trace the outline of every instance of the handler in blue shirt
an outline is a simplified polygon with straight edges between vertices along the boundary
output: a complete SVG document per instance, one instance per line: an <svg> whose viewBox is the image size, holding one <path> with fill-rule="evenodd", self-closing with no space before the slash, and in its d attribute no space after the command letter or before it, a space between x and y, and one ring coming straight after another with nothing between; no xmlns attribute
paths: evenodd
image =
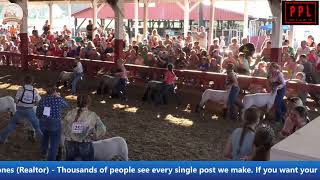
<svg viewBox="0 0 320 180"><path fill-rule="evenodd" d="M36 114L40 121L40 127L43 133L43 136L41 144L41 152L43 156L47 155L47 160L51 161L56 159L56 157L61 138L61 110L70 106L67 103L56 91L55 86L50 86L47 90L47 95L42 99L40 101L37 108ZM49 147L49 153L48 150L48 145ZM50 147L49 145L50 142Z"/></svg>

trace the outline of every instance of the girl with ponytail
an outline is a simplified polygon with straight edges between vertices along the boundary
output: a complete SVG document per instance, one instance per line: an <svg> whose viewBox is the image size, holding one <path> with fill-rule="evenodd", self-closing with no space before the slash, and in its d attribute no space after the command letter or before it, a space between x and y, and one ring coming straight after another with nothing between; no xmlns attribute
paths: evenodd
<svg viewBox="0 0 320 180"><path fill-rule="evenodd" d="M253 107L247 109L244 115L244 123L242 128L238 128L234 130L232 134L229 138L226 145L224 153L225 157L229 159L236 160L240 160L245 157L252 155L253 151L253 143L255 135L255 129L258 123L259 123L260 113L258 109Z"/></svg>
<svg viewBox="0 0 320 180"><path fill-rule="evenodd" d="M77 98L77 107L69 112L64 119L63 130L66 142L65 141L66 147L66 160L72 161L78 158L85 161L94 159L94 153L92 143L97 138L103 137L106 131L105 126L98 115L94 112L89 110L88 107L90 106L91 100L90 95L79 95Z"/></svg>

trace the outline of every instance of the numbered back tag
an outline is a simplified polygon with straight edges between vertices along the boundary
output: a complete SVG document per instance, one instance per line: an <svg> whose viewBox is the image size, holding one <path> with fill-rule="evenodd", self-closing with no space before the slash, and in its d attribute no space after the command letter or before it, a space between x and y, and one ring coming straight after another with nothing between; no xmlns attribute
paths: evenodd
<svg viewBox="0 0 320 180"><path fill-rule="evenodd" d="M84 128L83 124L79 122L74 122L72 125L72 133L77 134L79 134L83 132Z"/></svg>
<svg viewBox="0 0 320 180"><path fill-rule="evenodd" d="M50 107L44 107L43 114L45 116L50 117L50 111L51 111Z"/></svg>

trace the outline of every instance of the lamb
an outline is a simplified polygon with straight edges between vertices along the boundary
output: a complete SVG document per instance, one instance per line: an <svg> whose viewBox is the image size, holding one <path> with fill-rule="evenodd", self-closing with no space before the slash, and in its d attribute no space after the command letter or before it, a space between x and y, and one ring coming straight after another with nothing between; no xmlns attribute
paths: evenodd
<svg viewBox="0 0 320 180"><path fill-rule="evenodd" d="M68 80L69 82L73 79L74 75L74 73L72 72L62 71L60 74L56 85L57 85L58 88L62 82L66 88L67 85Z"/></svg>
<svg viewBox="0 0 320 180"><path fill-rule="evenodd" d="M269 93L260 93L245 95L243 99L243 105L242 114L249 108L253 106L259 107L260 108L267 107L267 114L273 106L275 99L275 98L277 94L277 89L279 89L279 87L277 87L276 90L273 91Z"/></svg>
<svg viewBox="0 0 320 180"><path fill-rule="evenodd" d="M0 112L10 112L10 115L13 116L13 115L16 111L16 104L14 100L11 96L6 96L1 98L0 99Z"/></svg>
<svg viewBox="0 0 320 180"><path fill-rule="evenodd" d="M149 97L150 96L152 100L153 101L157 100L155 99L155 95L159 95L162 83L163 82L159 81L152 80L147 83L146 89L142 98L143 101L147 101Z"/></svg>
<svg viewBox="0 0 320 180"><path fill-rule="evenodd" d="M108 75L103 75L97 90L97 94L105 95L104 94L106 90L109 96L112 92L112 91L119 81L120 78L118 77L116 77Z"/></svg>
<svg viewBox="0 0 320 180"><path fill-rule="evenodd" d="M120 137L112 137L112 138L95 141L93 142L94 156L94 160L99 161L108 161L113 160L116 158L122 160L128 161L128 149L127 144L124 138ZM62 133L61 138L61 144L59 148L59 152L58 157L62 159L65 152L64 136Z"/></svg>
<svg viewBox="0 0 320 180"><path fill-rule="evenodd" d="M200 112L201 108L202 110L204 106L207 101L210 100L216 102L220 102L222 101L224 105L224 107L225 109L227 104L229 93L229 89L228 91L222 90L220 90L206 89L202 95L202 97L200 103L198 104L196 108L196 112Z"/></svg>
<svg viewBox="0 0 320 180"><path fill-rule="evenodd" d="M126 161L128 160L128 149L126 141L121 137L115 137L107 139L92 142L93 143L94 155L94 159L98 161L106 161L114 159L116 157Z"/></svg>
<svg viewBox="0 0 320 180"><path fill-rule="evenodd" d="M151 97L151 100L156 104L157 104L162 101L160 101L160 93L162 86L163 82L159 81L152 80L147 83L146 89L142 98L142 100L143 102L148 101L148 98ZM171 90L171 92L175 98L177 103L177 106L180 106L181 102L180 98L176 92L177 91L175 91L177 87L175 87L173 91L173 93ZM166 105L167 102L167 96L163 97L163 101Z"/></svg>

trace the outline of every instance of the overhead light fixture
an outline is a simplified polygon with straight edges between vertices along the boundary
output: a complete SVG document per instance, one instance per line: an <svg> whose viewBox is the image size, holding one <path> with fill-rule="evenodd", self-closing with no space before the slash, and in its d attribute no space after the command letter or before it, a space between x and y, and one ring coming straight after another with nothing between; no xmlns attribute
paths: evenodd
<svg viewBox="0 0 320 180"><path fill-rule="evenodd" d="M202 3L207 6L211 5L211 0L202 0Z"/></svg>

